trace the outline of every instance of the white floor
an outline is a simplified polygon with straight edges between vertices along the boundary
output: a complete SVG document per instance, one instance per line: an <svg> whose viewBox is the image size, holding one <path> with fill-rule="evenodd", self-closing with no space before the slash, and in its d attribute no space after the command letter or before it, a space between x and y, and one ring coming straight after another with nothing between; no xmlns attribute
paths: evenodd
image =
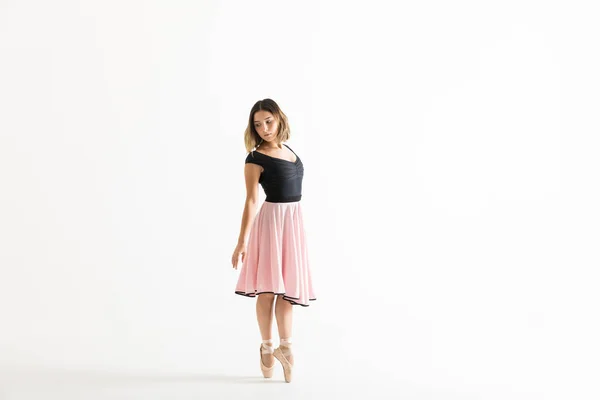
<svg viewBox="0 0 600 400"><path fill-rule="evenodd" d="M121 347L112 354L110 348L103 349L109 356L103 359L104 367L68 365L12 364L5 359L0 365L0 400L84 400L129 399L151 400L162 399L350 399L505 400L598 399L598 389L594 385L593 368L584 368L586 359L581 343L573 343L572 353L562 344L547 346L543 338L550 339L549 331L539 336L539 347L525 335L511 337L509 331L477 331L477 322L436 330L434 324L429 335L422 330L423 324L406 316L386 323L385 317L393 310L380 309L379 314L346 321L344 331L327 322L316 321L310 310L298 310L295 343L296 364L293 383L284 383L282 370L278 368L273 379L262 379L258 363L258 344L253 325L244 323L238 331L216 327L220 334L210 338L209 332L195 341L178 342L176 337L159 351L149 346L144 353L132 343L130 347ZM86 359L100 359L90 347ZM375 334L368 330L378 319L380 323ZM75 360L74 350L65 355L65 359ZM454 336L464 328L464 334Z"/></svg>
<svg viewBox="0 0 600 400"><path fill-rule="evenodd" d="M280 369L271 380L262 378L257 368L247 365L228 370L198 371L191 373L123 373L108 371L78 369L22 368L2 371L2 387L0 394L1 400L59 400L142 399L146 400L163 399L250 399L273 398L300 399L364 399L369 398L388 399L457 399L506 398L541 399L546 397L534 394L518 396L505 389L489 388L487 394L479 392L480 388L439 387L414 383L394 375L392 371L382 371L373 364L365 367L354 364L328 366L327 362L312 359L311 370L306 364L297 366L293 383L286 384Z"/></svg>

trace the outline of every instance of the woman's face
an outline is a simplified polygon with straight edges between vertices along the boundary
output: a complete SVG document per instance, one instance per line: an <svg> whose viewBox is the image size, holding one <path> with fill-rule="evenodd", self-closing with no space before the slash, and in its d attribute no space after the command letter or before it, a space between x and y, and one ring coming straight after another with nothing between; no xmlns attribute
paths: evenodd
<svg viewBox="0 0 600 400"><path fill-rule="evenodd" d="M260 137L265 141L269 142L275 140L277 136L278 130L278 123L276 119L273 114L269 112L264 110L259 110L254 115L254 126Z"/></svg>

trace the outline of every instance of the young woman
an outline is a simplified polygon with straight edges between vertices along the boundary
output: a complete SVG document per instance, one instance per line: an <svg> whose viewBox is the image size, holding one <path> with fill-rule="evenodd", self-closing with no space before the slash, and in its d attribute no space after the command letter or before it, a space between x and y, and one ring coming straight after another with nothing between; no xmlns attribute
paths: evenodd
<svg viewBox="0 0 600 400"><path fill-rule="evenodd" d="M245 173L246 198L238 243L232 255L232 265L236 270L241 255L242 267L234 293L250 297L258 296L256 303L256 313L262 341L260 348L260 367L265 378L272 377L276 359L282 364L286 383L291 381L294 361L291 346L293 305L309 306L309 301L316 300L311 277L301 203L301 193L304 170L302 162L296 153L284 143L290 138L290 130L286 116L272 99L264 99L255 103L250 112L248 125L245 131L245 144L248 154L245 160ZM279 348L274 349L271 334L274 313L280 340ZM266 198L257 215L259 183L263 188Z"/></svg>

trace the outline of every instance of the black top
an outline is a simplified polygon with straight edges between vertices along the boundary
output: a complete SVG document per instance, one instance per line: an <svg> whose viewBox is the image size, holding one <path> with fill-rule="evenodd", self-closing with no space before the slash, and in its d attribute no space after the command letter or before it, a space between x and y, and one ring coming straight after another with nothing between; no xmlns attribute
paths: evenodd
<svg viewBox="0 0 600 400"><path fill-rule="evenodd" d="M293 162L279 158L272 157L257 151L249 152L244 163L253 163L262 166L264 170L259 177L259 181L266 195L265 201L270 202L293 202L301 200L302 184L304 170L302 162L296 153L288 146L283 144L296 155L296 161Z"/></svg>

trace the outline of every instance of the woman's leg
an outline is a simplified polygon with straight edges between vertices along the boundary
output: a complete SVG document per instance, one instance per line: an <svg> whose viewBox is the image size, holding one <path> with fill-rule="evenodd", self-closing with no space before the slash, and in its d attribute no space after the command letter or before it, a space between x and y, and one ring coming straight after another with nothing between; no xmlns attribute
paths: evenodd
<svg viewBox="0 0 600 400"><path fill-rule="evenodd" d="M280 346L285 353L290 355L286 357L293 365L293 357L291 354L291 349L290 344L287 343L287 340L291 340L292 336L292 325L293 305L288 301L283 299L283 296L278 296L275 308L275 314L277 322L279 336L280 340L285 340Z"/></svg>
<svg viewBox="0 0 600 400"><path fill-rule="evenodd" d="M258 296L256 304L256 313L260 331L263 341L271 340L272 330L274 298L274 294L268 293L259 294ZM263 363L266 367L272 366L274 362L273 354L263 354L261 355Z"/></svg>

